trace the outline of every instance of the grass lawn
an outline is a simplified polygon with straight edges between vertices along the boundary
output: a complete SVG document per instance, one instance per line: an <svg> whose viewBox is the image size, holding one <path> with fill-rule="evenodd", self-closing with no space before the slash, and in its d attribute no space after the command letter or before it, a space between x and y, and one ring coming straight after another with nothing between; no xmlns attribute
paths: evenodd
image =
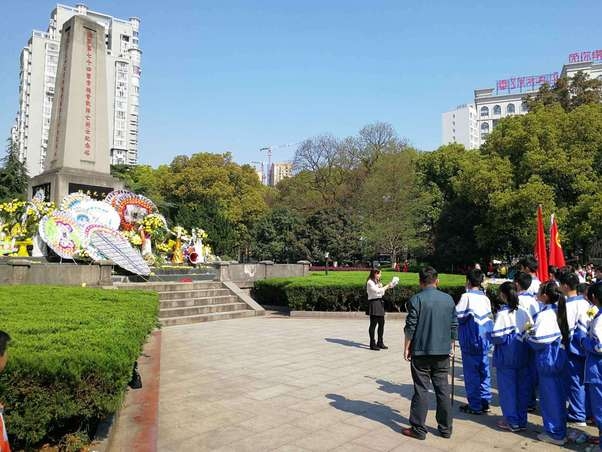
<svg viewBox="0 0 602 452"><path fill-rule="evenodd" d="M23 447L50 440L59 440L62 435L92 428L97 420L113 412L119 407L131 375L133 363L138 357L148 334L157 326L158 295L153 292L110 290L76 287L23 286L3 286L0 291L0 328L13 337L9 347L9 361L4 373L0 374L0 399L4 403L9 433L16 446Z"/></svg>

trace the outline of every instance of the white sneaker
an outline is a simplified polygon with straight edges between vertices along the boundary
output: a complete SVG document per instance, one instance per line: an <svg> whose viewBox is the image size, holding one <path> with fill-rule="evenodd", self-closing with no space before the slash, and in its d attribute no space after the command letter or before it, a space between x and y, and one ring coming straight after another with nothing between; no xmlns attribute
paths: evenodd
<svg viewBox="0 0 602 452"><path fill-rule="evenodd" d="M537 435L537 439L541 441L559 446L563 446L566 442L566 438L559 440L557 440L551 437L545 433L541 433Z"/></svg>
<svg viewBox="0 0 602 452"><path fill-rule="evenodd" d="M568 422L567 425L571 427L586 427L587 425L587 423L585 422L574 421L572 422Z"/></svg>

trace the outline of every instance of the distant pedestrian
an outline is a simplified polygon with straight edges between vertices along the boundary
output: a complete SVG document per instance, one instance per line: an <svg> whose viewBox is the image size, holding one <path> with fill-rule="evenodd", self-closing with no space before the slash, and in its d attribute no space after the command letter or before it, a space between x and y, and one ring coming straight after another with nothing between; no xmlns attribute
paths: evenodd
<svg viewBox="0 0 602 452"><path fill-rule="evenodd" d="M433 385L437 400L436 418L439 432L443 438L450 438L452 433L452 415L448 374L450 367L450 358L454 352L454 344L457 337L458 322L454 303L451 296L436 289L439 283L437 271L430 266L419 271L419 280L422 291L416 294L408 301L406 322L404 330L405 336L404 358L411 363L411 372L414 385L414 393L411 404L409 421L411 426L402 431L403 435L422 440L426 437L425 421L428 409L428 397L429 381Z"/></svg>
<svg viewBox="0 0 602 452"><path fill-rule="evenodd" d="M382 272L378 269L371 269L366 285L368 301L368 308L366 314L370 316L369 336L370 338L370 349L377 351L388 348L383 342L385 318L385 313L383 297L386 290L390 288L392 284L388 284L383 287L380 281ZM375 341L374 334L377 326L378 341Z"/></svg>

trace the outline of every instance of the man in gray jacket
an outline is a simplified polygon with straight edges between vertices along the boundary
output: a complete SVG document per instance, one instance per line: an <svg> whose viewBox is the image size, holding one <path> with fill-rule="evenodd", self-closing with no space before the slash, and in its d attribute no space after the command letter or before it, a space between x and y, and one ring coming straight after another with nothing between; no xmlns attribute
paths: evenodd
<svg viewBox="0 0 602 452"><path fill-rule="evenodd" d="M454 343L457 338L458 324L454 301L451 296L436 289L439 282L437 271L431 267L425 267L419 273L421 291L413 296L407 303L407 316L404 330L405 336L404 358L411 363L411 372L414 385L414 393L411 403L409 422L412 426L401 431L404 435L422 440L426 437L425 421L428 409L428 392L429 380L433 384L437 403L436 418L441 437L450 438L452 431L452 415L448 374L450 366L450 359L454 351Z"/></svg>

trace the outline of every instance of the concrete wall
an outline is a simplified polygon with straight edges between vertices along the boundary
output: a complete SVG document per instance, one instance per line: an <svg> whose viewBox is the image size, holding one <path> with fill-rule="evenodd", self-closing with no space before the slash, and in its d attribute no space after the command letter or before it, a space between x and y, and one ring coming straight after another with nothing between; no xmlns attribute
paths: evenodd
<svg viewBox="0 0 602 452"><path fill-rule="evenodd" d="M108 261L91 264L55 263L39 262L24 259L10 258L0 260L0 285L18 285L22 284L39 285L80 285L85 284L89 286L112 286L112 274L113 264Z"/></svg>
<svg viewBox="0 0 602 452"><path fill-rule="evenodd" d="M254 264L233 264L222 262L214 264L218 271L218 281L233 281L242 289L253 286L254 281L264 279L278 277L283 277L306 276L309 271L310 263L307 261L300 261L295 264L276 264L271 261L264 261Z"/></svg>

